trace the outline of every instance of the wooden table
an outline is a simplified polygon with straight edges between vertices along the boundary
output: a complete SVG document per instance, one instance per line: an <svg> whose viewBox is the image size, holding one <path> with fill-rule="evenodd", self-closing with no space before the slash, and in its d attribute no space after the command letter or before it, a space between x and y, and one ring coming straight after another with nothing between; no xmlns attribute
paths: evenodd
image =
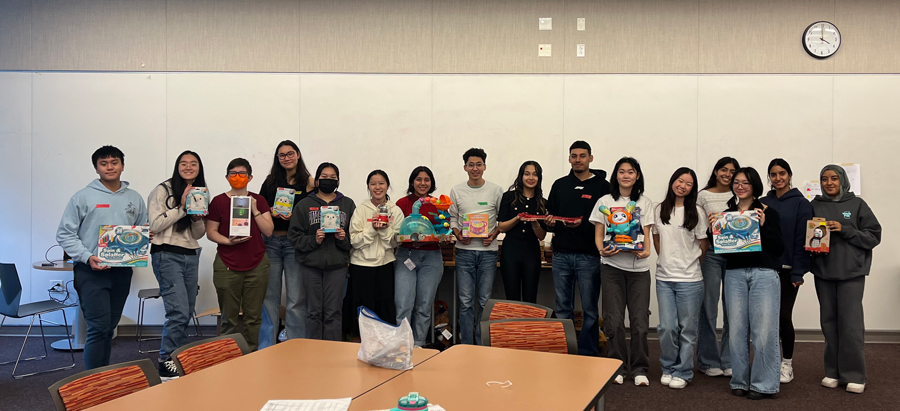
<svg viewBox="0 0 900 411"><path fill-rule="evenodd" d="M353 400L350 411L380 410L395 407L399 398L415 390L434 404L438 404L449 411L468 410L589 410L594 407L622 365L622 361L605 358L546 353L468 345L455 345L428 361ZM512 382L508 388L501 388L500 384L487 385L487 381Z"/></svg>
<svg viewBox="0 0 900 411"><path fill-rule="evenodd" d="M323 399L357 397L404 372L381 368L369 365L357 360L359 344L353 343L300 339L293 339L265 349L91 408L92 411L188 410L192 411L213 410L259 411L270 399ZM413 361L417 365L438 354L438 350L414 349Z"/></svg>

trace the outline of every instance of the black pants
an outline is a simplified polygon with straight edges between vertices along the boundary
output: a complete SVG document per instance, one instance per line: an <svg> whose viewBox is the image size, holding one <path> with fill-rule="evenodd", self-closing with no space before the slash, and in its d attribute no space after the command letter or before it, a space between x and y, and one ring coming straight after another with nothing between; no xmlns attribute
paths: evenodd
<svg viewBox="0 0 900 411"><path fill-rule="evenodd" d="M608 357L620 360L624 363L621 374L625 374L630 366L631 377L649 374L649 349L647 337L649 325L649 316L650 292L651 279L649 271L637 272L632 272L619 269L603 263L601 267L603 329L604 333L608 339L607 348ZM624 322L626 307L628 311L631 331L630 350L630 360L626 340Z"/></svg>
<svg viewBox="0 0 900 411"><path fill-rule="evenodd" d="M89 370L110 364L111 350L113 335L120 320L125 303L129 293L133 271L131 267L116 267L98 271L93 270L90 265L77 262L74 266L74 285L79 297L79 304L82 311L87 328L87 333L84 354L85 369Z"/></svg>
<svg viewBox="0 0 900 411"><path fill-rule="evenodd" d="M795 332L792 320L792 313L798 293L800 287L796 287L792 284L790 269L783 269L778 271L781 285L780 305L779 334L782 344L782 357L785 359L791 359L793 355L795 340Z"/></svg>
<svg viewBox="0 0 900 411"><path fill-rule="evenodd" d="M820 323L825 339L824 371L826 377L837 379L841 383L852 383L863 384L867 382L864 351L865 335L863 304L863 298L866 276L860 276L853 279L841 281L832 281L815 278L815 285L820 307Z"/></svg>
<svg viewBox="0 0 900 411"><path fill-rule="evenodd" d="M386 323L394 324L396 319L396 308L394 299L395 281L395 261L384 265L376 267L362 266L353 264L349 265L349 280L347 294L344 300L344 334L353 337L359 336L358 307L364 306L376 314Z"/></svg>
<svg viewBox="0 0 900 411"><path fill-rule="evenodd" d="M505 291L506 299L532 303L536 303L540 276L541 264L540 248L539 243L508 236L503 243L500 259L500 267Z"/></svg>

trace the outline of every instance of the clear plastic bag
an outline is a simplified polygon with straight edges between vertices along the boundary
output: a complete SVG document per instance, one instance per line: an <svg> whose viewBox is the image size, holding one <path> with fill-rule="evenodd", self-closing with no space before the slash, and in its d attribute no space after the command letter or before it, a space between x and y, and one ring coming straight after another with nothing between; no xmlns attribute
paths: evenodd
<svg viewBox="0 0 900 411"><path fill-rule="evenodd" d="M382 320L372 311L362 306L358 308L358 318L361 340L360 349L358 353L359 360L378 367L400 370L408 370L413 368L412 353L414 346L413 334L408 320L404 318L399 326L392 325Z"/></svg>

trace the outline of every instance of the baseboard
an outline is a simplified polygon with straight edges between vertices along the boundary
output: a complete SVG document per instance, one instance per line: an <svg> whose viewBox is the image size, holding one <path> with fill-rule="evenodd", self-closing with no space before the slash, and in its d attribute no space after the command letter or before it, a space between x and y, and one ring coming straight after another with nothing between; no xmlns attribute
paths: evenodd
<svg viewBox="0 0 900 411"><path fill-rule="evenodd" d="M4 325L0 330L0 336L24 337L28 329L28 326L16 325ZM44 332L47 337L60 338L64 338L66 334L64 326L44 326ZM119 325L117 332L118 337L126 336L132 337L137 335L137 326L133 325ZM163 326L144 326L142 330L142 336L153 337L159 337L162 333ZM203 335L211 337L216 335L216 326L207 326L201 325L200 329ZM30 338L36 337L40 338L40 328L34 326L31 331ZM187 332L192 335L195 333L194 326L189 326Z"/></svg>

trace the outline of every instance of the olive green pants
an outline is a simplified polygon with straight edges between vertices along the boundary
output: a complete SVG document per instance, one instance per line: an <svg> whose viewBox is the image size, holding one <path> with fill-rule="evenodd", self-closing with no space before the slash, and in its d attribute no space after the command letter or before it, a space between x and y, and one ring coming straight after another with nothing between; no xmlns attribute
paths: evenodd
<svg viewBox="0 0 900 411"><path fill-rule="evenodd" d="M257 351L261 322L262 310L268 283L269 259L264 255L263 259L254 269L247 271L235 271L226 267L218 254L217 254L213 264L214 274L213 280L221 313L221 334L225 335L235 333L242 314L243 317L243 328L241 333L252 351Z"/></svg>

